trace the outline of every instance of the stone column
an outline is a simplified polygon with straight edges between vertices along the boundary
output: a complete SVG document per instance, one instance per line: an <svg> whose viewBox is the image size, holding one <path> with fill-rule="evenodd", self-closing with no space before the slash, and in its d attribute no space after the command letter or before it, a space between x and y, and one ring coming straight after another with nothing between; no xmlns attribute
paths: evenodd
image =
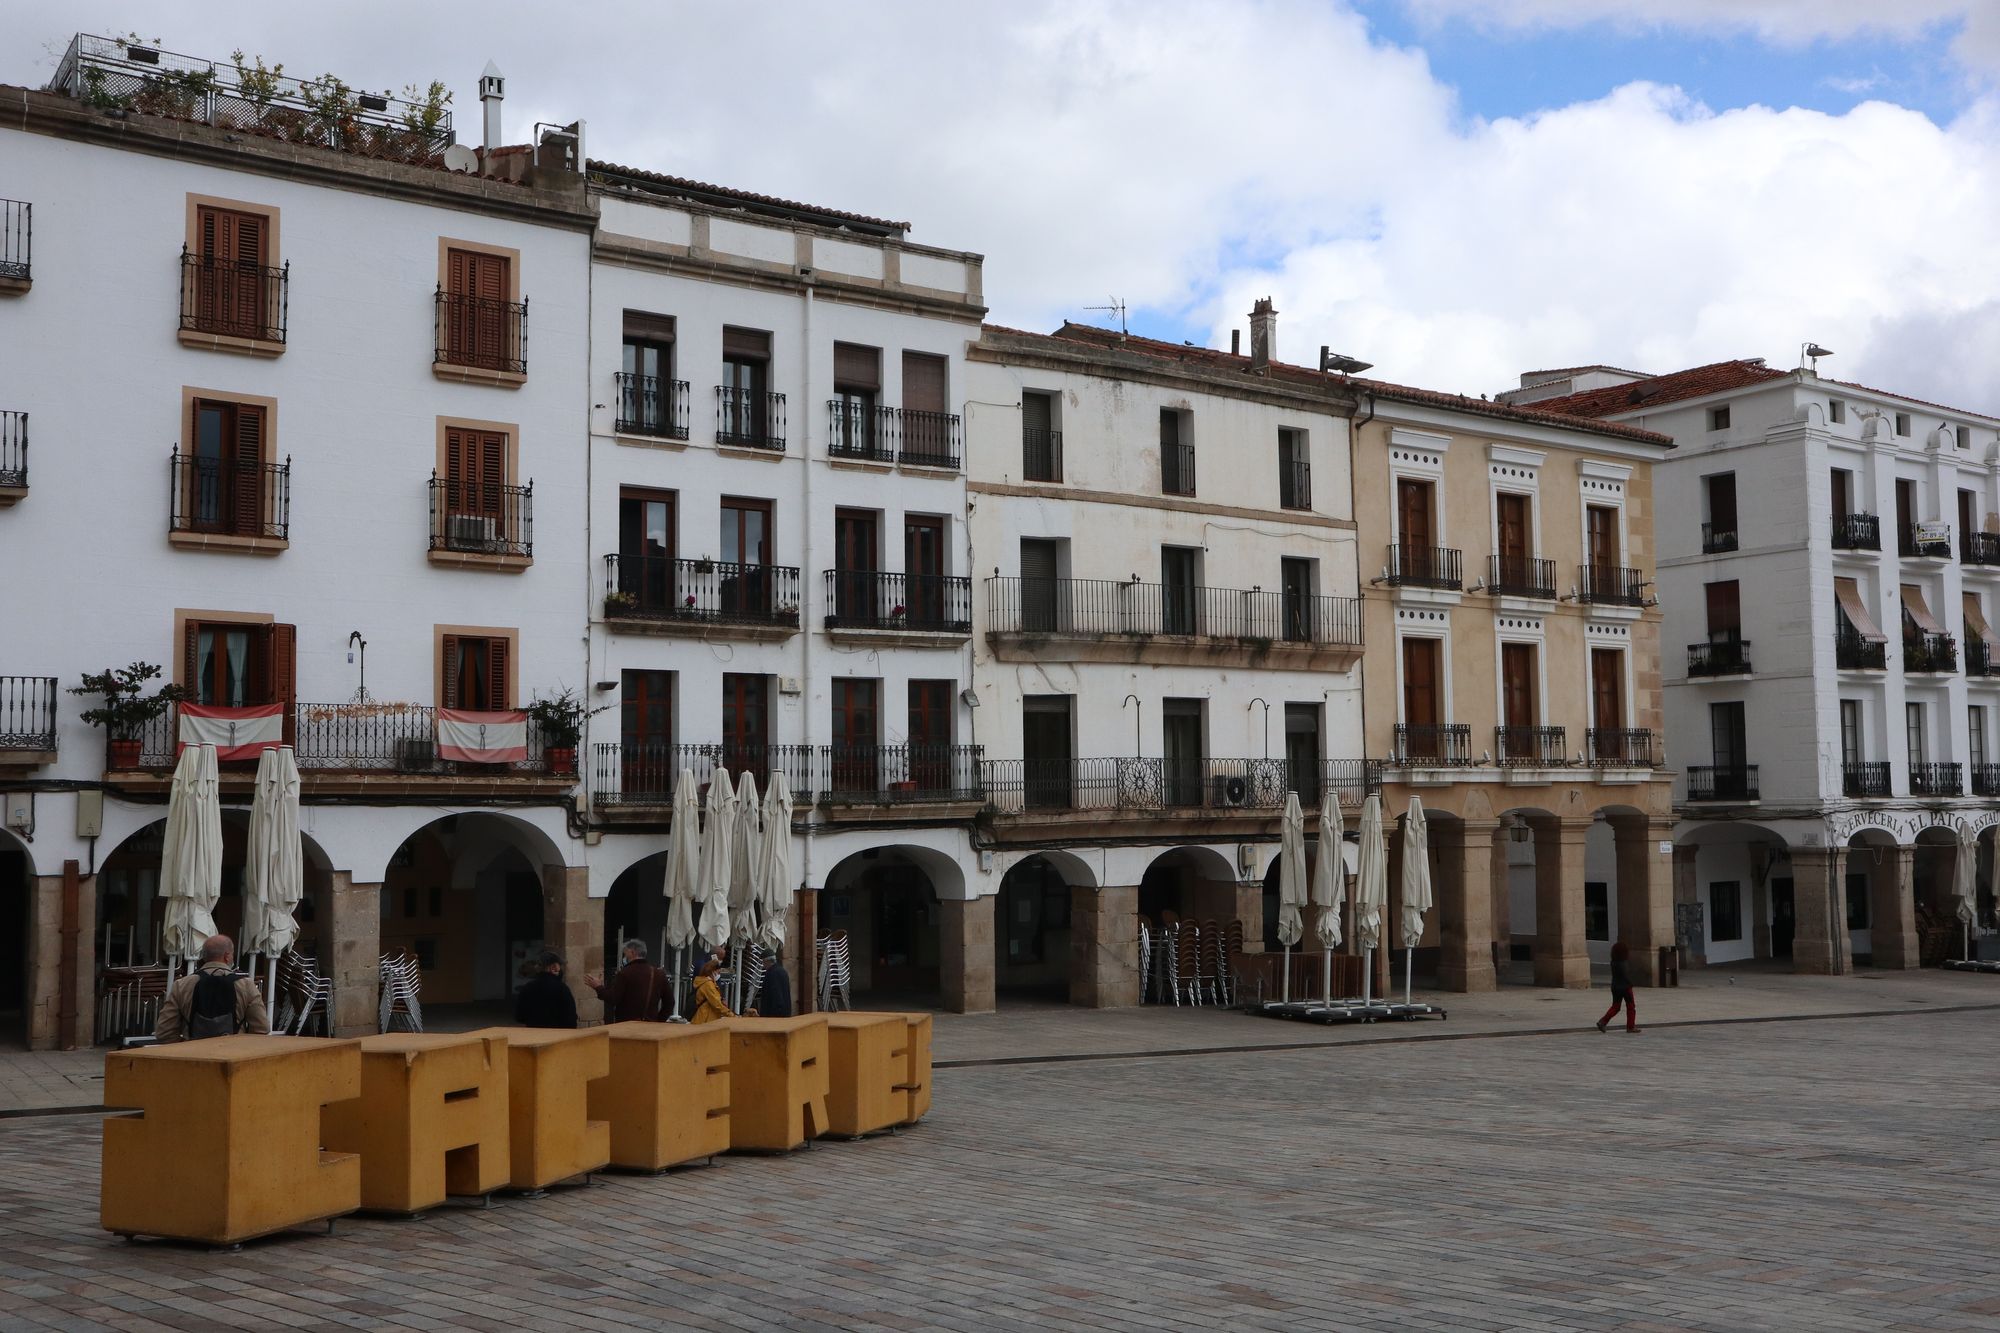
<svg viewBox="0 0 2000 1333"><path fill-rule="evenodd" d="M73 932L64 939L65 881L61 874L50 876L25 876L22 887L29 898L23 909L30 926L24 945L24 1034L30 1050L50 1050L62 1047L62 1015L66 1000L74 1015L73 1048L91 1045L95 1038L96 968L94 954L96 895L94 879L79 878L75 919L69 923ZM64 990L65 976L70 984L67 997Z"/></svg>
<svg viewBox="0 0 2000 1333"><path fill-rule="evenodd" d="M1847 935L1844 890L1845 851L1839 847L1798 847L1791 851L1795 900L1794 971L1801 974L1838 975L1849 971L1845 941Z"/></svg>
<svg viewBox="0 0 2000 1333"><path fill-rule="evenodd" d="M1073 1004L1102 1008L1130 1006L1140 1003L1137 936L1138 886L1096 888L1076 887L1071 890L1071 925L1072 947L1070 999Z"/></svg>
<svg viewBox="0 0 2000 1333"><path fill-rule="evenodd" d="M360 1037L379 1031L380 883L352 884L349 873L336 870L330 877L329 957L320 961L329 968L333 994L330 1028L335 1037Z"/></svg>
<svg viewBox="0 0 2000 1333"><path fill-rule="evenodd" d="M1460 820L1454 825L1434 824L1433 829L1452 831L1438 840L1438 875L1435 890L1440 951L1438 979L1441 990L1464 992L1483 992L1497 989L1492 950L1495 888L1492 872L1494 844L1499 825L1497 820ZM1497 892L1505 894L1504 872Z"/></svg>
<svg viewBox="0 0 2000 1333"><path fill-rule="evenodd" d="M1761 960L1771 958L1770 911L1770 895L1769 884L1772 868L1770 851L1758 845L1753 845L1750 856L1751 878L1751 926L1753 958Z"/></svg>
<svg viewBox="0 0 2000 1333"><path fill-rule="evenodd" d="M940 900L940 947L942 1004L947 1011L958 1013L987 1013L995 1009L995 896L989 895L967 900Z"/></svg>
<svg viewBox="0 0 2000 1333"><path fill-rule="evenodd" d="M1675 907L1698 904L1700 900L1697 872L1697 848L1691 845L1676 845L1673 856L1673 902ZM1681 961L1683 967L1691 968L1705 965L1704 940L1696 939L1683 955ZM1670 941L1678 944L1678 923L1670 924Z"/></svg>
<svg viewBox="0 0 2000 1333"><path fill-rule="evenodd" d="M563 958L563 978L575 998L580 1023L586 1026L602 1021L604 1006L583 978L604 972L604 900L590 897L588 867L570 867L558 864L543 866L541 876L544 907L544 946L557 951Z"/></svg>
<svg viewBox="0 0 2000 1333"><path fill-rule="evenodd" d="M1671 841L1672 821L1613 818L1616 861L1619 940L1629 948L1631 973L1636 984L1652 986L1659 984L1659 948L1673 944L1673 911L1677 855L1661 854L1658 844Z"/></svg>
<svg viewBox="0 0 2000 1333"><path fill-rule="evenodd" d="M1535 983L1539 986L1586 988L1590 985L1590 968L1584 930L1584 884L1587 836L1591 820L1540 817L1534 820L1536 843L1536 907L1537 923L1534 962Z"/></svg>
<svg viewBox="0 0 2000 1333"><path fill-rule="evenodd" d="M1874 867L1871 876L1871 914L1872 966L1877 969L1912 969L1919 966L1919 948L1914 915L1914 862L1917 848L1910 846L1898 846L1891 852L1884 850L1881 865Z"/></svg>

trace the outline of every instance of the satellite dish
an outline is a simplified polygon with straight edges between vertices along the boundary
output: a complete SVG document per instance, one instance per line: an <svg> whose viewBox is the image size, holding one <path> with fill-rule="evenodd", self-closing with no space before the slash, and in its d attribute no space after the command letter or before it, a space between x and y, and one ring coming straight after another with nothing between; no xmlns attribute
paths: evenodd
<svg viewBox="0 0 2000 1333"><path fill-rule="evenodd" d="M444 165L447 170L458 172L474 172L478 168L478 155L470 148L462 145L454 144L445 149L442 156Z"/></svg>

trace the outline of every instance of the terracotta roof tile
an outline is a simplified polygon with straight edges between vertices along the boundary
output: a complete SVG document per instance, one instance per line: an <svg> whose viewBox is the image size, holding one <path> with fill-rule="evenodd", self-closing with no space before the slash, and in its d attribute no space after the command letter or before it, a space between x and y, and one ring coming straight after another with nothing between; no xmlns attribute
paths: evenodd
<svg viewBox="0 0 2000 1333"><path fill-rule="evenodd" d="M1760 357L1714 363L1636 381L1538 401L1535 406L1545 411L1588 418L1604 418L1660 407L1674 402L1788 378L1790 373L1769 368Z"/></svg>
<svg viewBox="0 0 2000 1333"><path fill-rule="evenodd" d="M755 211L794 216L816 221L853 224L870 229L907 233L910 229L910 223L878 218L710 184L594 159L588 161L589 172L613 178L614 183L631 184L643 189L709 201L738 204Z"/></svg>

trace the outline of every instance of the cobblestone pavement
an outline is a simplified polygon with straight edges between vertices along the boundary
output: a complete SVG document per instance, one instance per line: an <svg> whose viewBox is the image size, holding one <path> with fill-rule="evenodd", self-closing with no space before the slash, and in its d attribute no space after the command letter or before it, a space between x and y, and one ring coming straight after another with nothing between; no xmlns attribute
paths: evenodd
<svg viewBox="0 0 2000 1333"><path fill-rule="evenodd" d="M408 1326L1027 1329L1031 1328L1964 1329L2000 1327L2000 1148L1992 1134L2000 1015L1920 1012L1896 1017L1655 1029L1637 1037L1592 1033L966 1068L941 1072L930 1121L901 1135L647 1178L608 1177L598 1185L404 1221L348 1220L334 1237L298 1234L226 1254L114 1241L95 1228L96 1117L0 1120L0 1327Z"/></svg>

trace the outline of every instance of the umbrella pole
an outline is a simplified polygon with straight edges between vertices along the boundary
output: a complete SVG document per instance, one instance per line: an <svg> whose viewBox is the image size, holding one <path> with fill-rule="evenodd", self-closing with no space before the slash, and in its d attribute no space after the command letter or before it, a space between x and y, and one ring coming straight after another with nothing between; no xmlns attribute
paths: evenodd
<svg viewBox="0 0 2000 1333"><path fill-rule="evenodd" d="M267 1009L275 1009L275 988L277 973L277 958L271 954L268 958Z"/></svg>
<svg viewBox="0 0 2000 1333"><path fill-rule="evenodd" d="M1365 961L1363 972L1363 989L1362 1002L1364 1008L1370 1005L1372 984L1372 966L1368 966ZM1362 956L1365 960L1369 960L1370 951L1363 950Z"/></svg>
<svg viewBox="0 0 2000 1333"><path fill-rule="evenodd" d="M1289 1003L1289 992L1291 947L1288 943L1285 947L1283 970L1282 995L1282 1002Z"/></svg>
<svg viewBox="0 0 2000 1333"><path fill-rule="evenodd" d="M673 1001L673 1012L670 1021L679 1021L681 1017L681 993L683 965L682 967L683 950L680 946L674 952Z"/></svg>
<svg viewBox="0 0 2000 1333"><path fill-rule="evenodd" d="M1332 959L1332 951L1328 949L1323 951L1322 1002L1328 1004L1332 1004L1331 989Z"/></svg>
<svg viewBox="0 0 2000 1333"><path fill-rule="evenodd" d="M1406 1007L1410 1004L1412 998L1413 980L1413 948L1406 945L1406 997L1405 1001Z"/></svg>

